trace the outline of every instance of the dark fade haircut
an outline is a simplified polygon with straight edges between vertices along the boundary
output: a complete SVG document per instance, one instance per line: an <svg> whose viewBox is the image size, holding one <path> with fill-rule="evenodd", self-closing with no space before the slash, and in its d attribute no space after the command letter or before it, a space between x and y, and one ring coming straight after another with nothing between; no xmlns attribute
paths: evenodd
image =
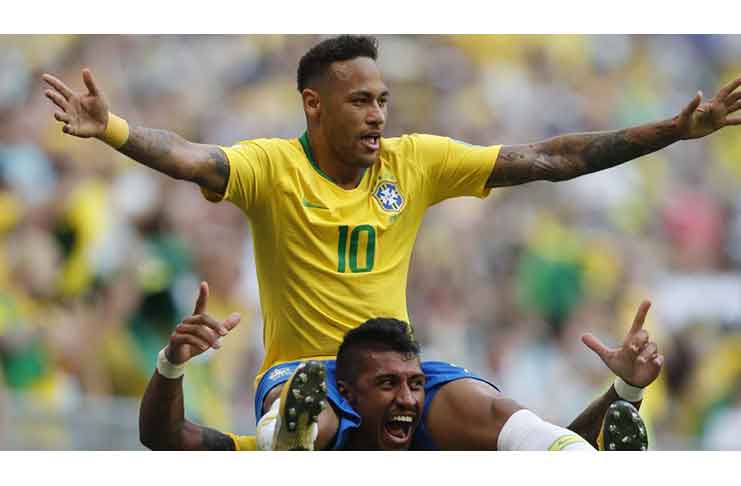
<svg viewBox="0 0 741 486"><path fill-rule="evenodd" d="M346 334L339 348L336 359L336 378L349 383L353 383L359 372L361 355L365 351L394 351L411 357L419 357L420 351L419 345L415 340L410 326L406 322L391 318L375 318L369 320Z"/></svg>
<svg viewBox="0 0 741 486"><path fill-rule="evenodd" d="M342 35L324 40L313 47L302 57L299 63L297 75L297 87L299 92L303 91L309 83L321 77L332 63L350 60L360 57L367 57L376 60L378 53L378 42L376 38L371 36Z"/></svg>

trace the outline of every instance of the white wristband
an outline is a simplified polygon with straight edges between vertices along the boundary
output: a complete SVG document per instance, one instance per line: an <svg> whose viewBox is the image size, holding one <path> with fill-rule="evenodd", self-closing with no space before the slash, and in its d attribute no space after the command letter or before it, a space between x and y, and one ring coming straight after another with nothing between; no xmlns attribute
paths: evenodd
<svg viewBox="0 0 741 486"><path fill-rule="evenodd" d="M642 400L644 393L644 388L636 387L631 385L627 383L619 377L616 377L614 384L615 390L619 397L630 402L637 402Z"/></svg>
<svg viewBox="0 0 741 486"><path fill-rule="evenodd" d="M168 379L177 379L184 375L185 363L177 365L170 362L167 358L165 352L165 347L158 354L156 368L159 374Z"/></svg>

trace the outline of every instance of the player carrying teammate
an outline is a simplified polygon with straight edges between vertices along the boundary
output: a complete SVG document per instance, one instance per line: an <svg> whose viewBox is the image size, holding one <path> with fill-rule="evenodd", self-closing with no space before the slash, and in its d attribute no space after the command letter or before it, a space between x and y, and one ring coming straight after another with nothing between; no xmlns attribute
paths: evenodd
<svg viewBox="0 0 741 486"><path fill-rule="evenodd" d="M298 81L308 129L300 138L247 140L231 147L192 143L169 131L132 126L113 114L89 70L82 70L87 93L76 93L51 74L43 78L53 88L45 93L60 109L55 115L65 133L81 137L97 137L139 162L176 178L198 183L211 200L226 199L241 207L252 225L264 326L265 359L258 377L258 417L274 405L284 417L286 399L276 401L287 376L272 369L295 366L296 360L332 359L345 332L380 314L408 321L405 292L409 262L417 231L427 208L448 198L467 195L485 197L492 188L541 180L560 181L611 167L680 141L704 136L726 126L741 124L741 117L729 116L741 107L741 78L732 81L704 104L699 92L677 116L666 120L617 131L565 135L533 144L478 147L431 135L410 135L383 139L389 93L376 64L376 40L365 36L342 36L321 42L300 59ZM428 362L421 364L427 378L425 417L414 440L418 446L446 449L493 449L510 447L499 435L516 413L518 427L543 431L532 436L557 440L534 416L524 416L520 406L502 396L495 388L460 368ZM343 419L330 407L319 418L319 435L314 443L307 427L291 430L276 428L275 439L266 439L272 449L300 444L320 448L331 446ZM612 370L615 363L608 349L592 337L587 342ZM639 355L658 371L663 358L648 346ZM276 423L271 413L258 430L268 435ZM638 376L628 376L630 385L645 386ZM634 337L636 346L647 343L640 331Z"/></svg>
<svg viewBox="0 0 741 486"><path fill-rule="evenodd" d="M353 420L348 420L338 434L343 449L382 450L405 450L410 448L414 434L421 423L425 398L424 385L426 378L422 372L418 345L407 331L407 323L390 318L376 318L365 322L345 335L335 362L326 362L327 377L325 381L325 362L311 361L302 363L292 378L289 398L314 404L316 414L326 399ZM158 356L157 368L149 382L140 408L140 435L142 443L152 449L189 450L257 450L255 436L240 436L200 426L185 419L182 384L186 363L206 349L219 349L223 338L239 323L239 314L233 314L221 323L207 313L208 285L204 282L201 286L193 315L185 318L173 331L168 345ZM582 413L574 423L582 423L578 428L588 432L587 439L594 444L600 429L607 449L620 450L645 450L647 445L646 430L634 407L625 402L620 402L608 391ZM602 402L614 404L605 417L594 413L593 408L602 408ZM634 324L641 323L648 305L642 304ZM573 434L562 439L561 443L583 441ZM651 364L634 362L636 367L652 370ZM530 444L526 441L513 446L526 448ZM287 402L288 411L295 405Z"/></svg>

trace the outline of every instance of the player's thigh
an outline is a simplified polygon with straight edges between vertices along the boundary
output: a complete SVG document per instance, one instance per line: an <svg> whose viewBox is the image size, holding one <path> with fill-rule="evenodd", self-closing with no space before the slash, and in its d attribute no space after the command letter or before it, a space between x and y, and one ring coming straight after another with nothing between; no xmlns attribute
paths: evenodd
<svg viewBox="0 0 741 486"><path fill-rule="evenodd" d="M457 380L444 384L433 398L427 413L426 427L435 444L442 450L495 450L500 430L509 417L517 410L524 408L512 400L506 397L490 385L478 380L468 378Z"/></svg>
<svg viewBox="0 0 741 486"><path fill-rule="evenodd" d="M279 398L285 382L276 385L267 393L263 401L262 414L264 414L269 411L275 401Z"/></svg>

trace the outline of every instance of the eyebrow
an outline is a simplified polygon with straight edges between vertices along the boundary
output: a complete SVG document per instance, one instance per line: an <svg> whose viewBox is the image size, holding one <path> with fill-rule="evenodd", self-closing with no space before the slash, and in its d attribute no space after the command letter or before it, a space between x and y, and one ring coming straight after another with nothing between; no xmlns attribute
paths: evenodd
<svg viewBox="0 0 741 486"><path fill-rule="evenodd" d="M356 90L358 91L353 91L349 93L349 97L361 96L366 97L373 97L373 93L367 90ZM387 89L379 93L378 97L389 97L391 92Z"/></svg>
<svg viewBox="0 0 741 486"><path fill-rule="evenodd" d="M374 379L377 383L386 379L398 379L399 375L391 373L377 375ZM426 381L426 377L423 373L419 373L410 376L409 379L421 379Z"/></svg>

